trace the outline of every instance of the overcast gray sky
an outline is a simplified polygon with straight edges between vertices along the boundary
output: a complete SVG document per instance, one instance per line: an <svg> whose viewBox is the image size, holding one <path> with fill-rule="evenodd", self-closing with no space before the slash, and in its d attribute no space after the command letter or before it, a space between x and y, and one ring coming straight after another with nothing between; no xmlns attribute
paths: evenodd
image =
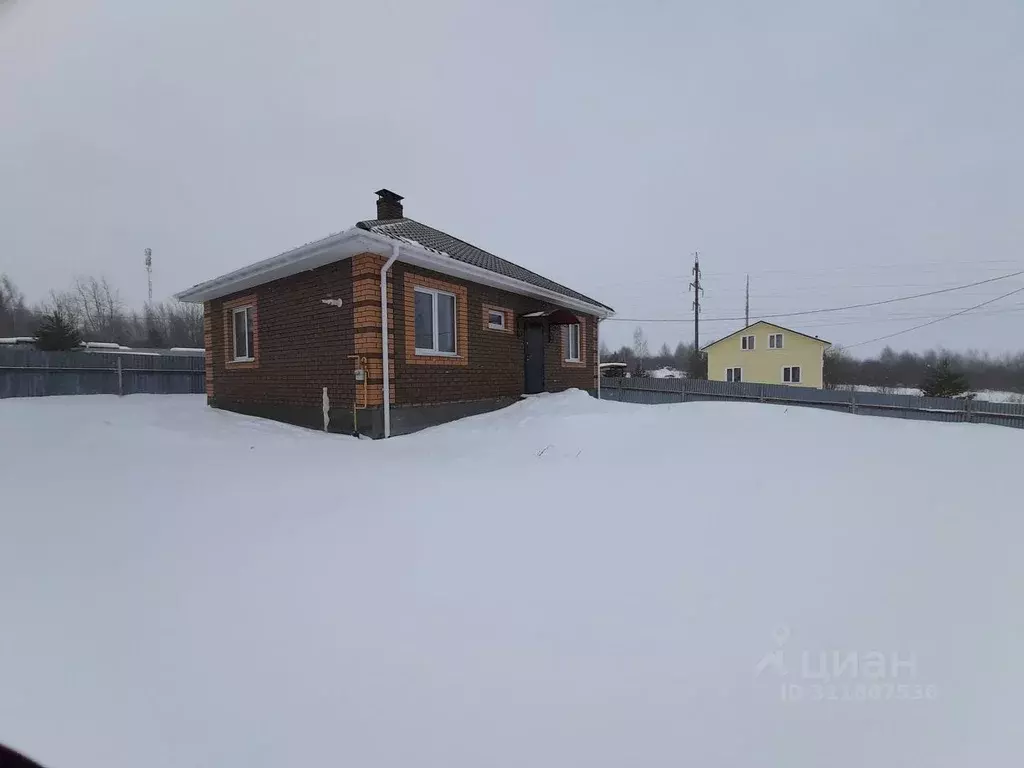
<svg viewBox="0 0 1024 768"><path fill-rule="evenodd" d="M153 248L158 297L373 216L375 190L383 185L406 195L406 213L612 304L622 318L680 318L689 312L688 282L693 250L701 250L706 290L702 343L732 331L742 323L710 319L742 315L744 273L751 273L752 316L877 300L1024 270L1024 4L1017 0L958 1L598 2L567 0L373 2L220 0L0 0L0 265L34 301L80 274L106 275L137 306L146 298L142 249ZM1018 278L946 295L864 311L779 320L785 324L846 345L892 332L1024 286ZM1024 292L966 316L891 340L894 347L1018 350L1024 347ZM693 337L692 323L644 323L652 347ZM604 323L601 336L612 346L628 342L636 322ZM858 353L876 353L882 343L857 347Z"/></svg>

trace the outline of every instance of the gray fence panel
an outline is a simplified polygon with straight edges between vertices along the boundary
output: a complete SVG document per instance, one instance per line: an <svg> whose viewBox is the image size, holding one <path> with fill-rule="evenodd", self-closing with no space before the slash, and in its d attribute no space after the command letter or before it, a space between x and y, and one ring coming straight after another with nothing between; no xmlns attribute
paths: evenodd
<svg viewBox="0 0 1024 768"><path fill-rule="evenodd" d="M205 362L203 357L194 355L169 355L82 351L64 352L45 352L37 350L0 347L0 398L92 394L201 394L205 392Z"/></svg>
<svg viewBox="0 0 1024 768"><path fill-rule="evenodd" d="M858 406L862 405L871 405L895 407L914 407L916 401L920 399L918 396L886 393L878 392L856 392L855 395Z"/></svg>
<svg viewBox="0 0 1024 768"><path fill-rule="evenodd" d="M972 410L977 413L1008 414L1024 415L1024 403L1009 403L974 400L972 403Z"/></svg>
<svg viewBox="0 0 1024 768"><path fill-rule="evenodd" d="M968 422L1024 428L1024 404L987 402L974 400L943 398L930 398L921 396L840 390L818 390L810 388L696 380L665 380L636 378L622 379L607 378L602 380L602 398L641 404L724 400L739 401L757 400L766 402L877 416L956 423Z"/></svg>
<svg viewBox="0 0 1024 768"><path fill-rule="evenodd" d="M660 391L677 392L681 391L682 379L664 379L622 378L615 380L622 389L641 389L649 391Z"/></svg>
<svg viewBox="0 0 1024 768"><path fill-rule="evenodd" d="M760 385L743 382L724 382L704 380L686 380L686 390L688 397L691 392L697 395L706 395L721 398L748 399L760 399Z"/></svg>

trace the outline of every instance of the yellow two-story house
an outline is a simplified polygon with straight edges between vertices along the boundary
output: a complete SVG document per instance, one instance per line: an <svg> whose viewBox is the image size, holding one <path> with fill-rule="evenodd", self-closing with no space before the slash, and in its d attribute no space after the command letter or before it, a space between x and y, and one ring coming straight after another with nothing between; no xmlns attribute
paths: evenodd
<svg viewBox="0 0 1024 768"><path fill-rule="evenodd" d="M708 357L708 380L762 383L823 388L824 351L831 346L830 342L764 321L759 321L703 347Z"/></svg>

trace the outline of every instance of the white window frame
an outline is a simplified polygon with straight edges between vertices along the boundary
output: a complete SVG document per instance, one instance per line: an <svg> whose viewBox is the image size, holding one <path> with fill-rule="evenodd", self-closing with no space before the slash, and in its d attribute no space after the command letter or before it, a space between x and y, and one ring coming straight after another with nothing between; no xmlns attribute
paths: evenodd
<svg viewBox="0 0 1024 768"><path fill-rule="evenodd" d="M743 383L742 367L738 366L733 366L725 368L725 381L729 383ZM738 370L740 374L739 380L734 378L730 379L730 374Z"/></svg>
<svg viewBox="0 0 1024 768"><path fill-rule="evenodd" d="M802 384L802 365L790 365L788 366L782 366L780 374L780 381L784 384ZM799 371L798 378L800 380L793 380L793 375L792 373L794 369ZM788 381L784 378L787 370L790 372L790 380Z"/></svg>
<svg viewBox="0 0 1024 768"><path fill-rule="evenodd" d="M774 333L769 335L769 349L784 349L784 333ZM778 343L776 345L776 338L778 339Z"/></svg>
<svg viewBox="0 0 1024 768"><path fill-rule="evenodd" d="M564 362L581 362L581 325L577 323L575 324L568 324L566 327L566 348ZM572 354L572 340L574 329L576 337L576 356Z"/></svg>
<svg viewBox="0 0 1024 768"><path fill-rule="evenodd" d="M756 335L745 335L741 337L741 349L744 351L754 351L756 346Z"/></svg>
<svg viewBox="0 0 1024 768"><path fill-rule="evenodd" d="M431 296L432 306L432 349L415 346L415 354L427 356L458 357L458 300L455 294L441 290L416 286L414 292ZM437 310L438 302L436 298L440 295L451 297L453 304L452 322L453 344L455 349L451 352L439 350L439 331L438 322L439 314ZM413 323L413 335L415 340L415 313Z"/></svg>
<svg viewBox="0 0 1024 768"><path fill-rule="evenodd" d="M506 330L505 319L506 313L502 310L488 309L488 329L502 330ZM492 315L496 315L500 317L500 322L496 323L492 322Z"/></svg>
<svg viewBox="0 0 1024 768"><path fill-rule="evenodd" d="M233 344L232 349L233 357L232 362L253 362L255 359L253 349L249 349L249 328L253 321L253 317L254 305L247 305L232 309L232 317L231 321L232 331L232 338ZM237 328L236 317L240 314L246 315L244 340L246 356L238 356L238 347ZM253 344L255 347L255 330L253 327Z"/></svg>

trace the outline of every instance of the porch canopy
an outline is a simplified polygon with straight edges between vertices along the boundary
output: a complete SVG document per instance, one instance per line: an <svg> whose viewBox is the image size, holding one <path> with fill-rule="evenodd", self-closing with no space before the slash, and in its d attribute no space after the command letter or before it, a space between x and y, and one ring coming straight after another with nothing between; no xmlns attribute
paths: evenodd
<svg viewBox="0 0 1024 768"><path fill-rule="evenodd" d="M552 310L532 312L519 315L516 322L516 333L521 336L526 323L539 323L544 327L550 340L551 329L556 326L580 324L579 317L569 310L562 308L552 309Z"/></svg>
<svg viewBox="0 0 1024 768"><path fill-rule="evenodd" d="M558 308L552 310L535 312L523 314L518 317L522 321L539 321L544 322L549 325L574 325L580 322L578 316L566 309L562 308Z"/></svg>

